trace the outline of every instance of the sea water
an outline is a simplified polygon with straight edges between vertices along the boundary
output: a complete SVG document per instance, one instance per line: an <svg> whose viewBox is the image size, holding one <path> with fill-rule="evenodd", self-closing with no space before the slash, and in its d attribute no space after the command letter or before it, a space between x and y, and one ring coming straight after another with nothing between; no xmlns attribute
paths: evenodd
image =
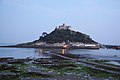
<svg viewBox="0 0 120 80"><path fill-rule="evenodd" d="M120 50L110 49L100 49L96 50L84 49L76 49L74 50L70 50L69 53L72 54L76 54L74 55L78 54L86 56L93 58L99 59L102 60L120 60Z"/></svg>
<svg viewBox="0 0 120 80"><path fill-rule="evenodd" d="M31 48L0 48L0 58L3 57L8 57L21 58L25 58L29 57L34 58L45 58L50 56L44 54L45 50L44 52L44 49L40 48L41 49L37 48L39 49ZM120 50L110 49L100 49L96 50L84 49L76 49L72 50L68 50L68 53L78 55L78 54L81 55L87 56L93 58L99 59L102 60L100 59L105 60L120 60ZM4 45L3 43L2 45ZM7 45L6 43L5 45Z"/></svg>

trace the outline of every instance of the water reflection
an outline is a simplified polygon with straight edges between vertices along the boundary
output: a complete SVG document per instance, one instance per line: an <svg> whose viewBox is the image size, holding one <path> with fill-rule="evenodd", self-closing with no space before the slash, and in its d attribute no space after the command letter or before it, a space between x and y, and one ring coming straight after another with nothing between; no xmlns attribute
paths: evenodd
<svg viewBox="0 0 120 80"><path fill-rule="evenodd" d="M40 48L36 49L32 48L33 49L27 48L0 48L0 58L3 57L13 57L18 59L30 57L33 58L51 58L51 57L50 53L54 53L58 54L56 53L67 54L81 55L85 56L84 55L88 57L99 59L110 60L120 60L120 50L107 49L93 50L77 49L73 50L65 49L44 49Z"/></svg>
<svg viewBox="0 0 120 80"><path fill-rule="evenodd" d="M36 54L37 55L41 58L45 58L44 57L49 55L50 56L49 54L52 53L60 53L64 55L65 54L67 54L68 50L66 49L48 49L50 50L46 49L38 48L40 49L35 49L35 51L34 51Z"/></svg>
<svg viewBox="0 0 120 80"><path fill-rule="evenodd" d="M35 53L41 58L43 58L43 49L41 48L39 49L35 49Z"/></svg>
<svg viewBox="0 0 120 80"><path fill-rule="evenodd" d="M43 49L40 48L39 51L40 58L43 58Z"/></svg>
<svg viewBox="0 0 120 80"><path fill-rule="evenodd" d="M62 49L62 54L66 54L67 53L67 49Z"/></svg>

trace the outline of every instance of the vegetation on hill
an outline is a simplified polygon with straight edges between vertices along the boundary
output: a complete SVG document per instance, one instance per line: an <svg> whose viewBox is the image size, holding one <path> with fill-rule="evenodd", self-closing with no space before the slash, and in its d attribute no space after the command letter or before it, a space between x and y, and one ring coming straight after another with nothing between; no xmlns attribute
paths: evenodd
<svg viewBox="0 0 120 80"><path fill-rule="evenodd" d="M82 32L78 32L68 29L60 29L56 28L56 29L49 34L48 34L45 32L44 31L42 37L41 35L39 39L34 41L35 42L41 42L52 43L65 42L69 42L67 41L73 42L77 42L88 43L92 43L90 44L94 43L98 43L96 42L89 37L91 36L81 33Z"/></svg>

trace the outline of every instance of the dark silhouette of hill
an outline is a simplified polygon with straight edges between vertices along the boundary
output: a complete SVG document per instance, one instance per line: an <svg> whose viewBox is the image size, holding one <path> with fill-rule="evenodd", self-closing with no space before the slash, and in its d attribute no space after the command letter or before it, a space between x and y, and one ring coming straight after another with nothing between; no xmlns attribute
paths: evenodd
<svg viewBox="0 0 120 80"><path fill-rule="evenodd" d="M52 32L48 34L45 32L44 31L42 37L41 35L39 39L34 41L35 42L40 42L53 43L57 43L60 42L58 43L65 42L75 42L88 43L93 44L94 43L98 43L96 42L89 37L91 36L81 33L82 32L78 32L68 29L70 28L66 29L62 29L56 28L56 29L52 31Z"/></svg>

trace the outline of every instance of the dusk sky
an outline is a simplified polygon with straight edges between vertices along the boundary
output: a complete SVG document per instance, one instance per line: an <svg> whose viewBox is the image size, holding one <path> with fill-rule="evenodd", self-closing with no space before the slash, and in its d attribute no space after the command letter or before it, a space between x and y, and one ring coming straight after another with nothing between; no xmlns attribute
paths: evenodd
<svg viewBox="0 0 120 80"><path fill-rule="evenodd" d="M100 43L105 44L115 44L120 45L120 0L0 0L0 43L19 43L31 41L35 40L39 38L40 35L41 37L42 32L46 32L49 33L54 30L56 26L62 25L64 23L71 26L73 30L82 32L91 36L92 39Z"/></svg>

